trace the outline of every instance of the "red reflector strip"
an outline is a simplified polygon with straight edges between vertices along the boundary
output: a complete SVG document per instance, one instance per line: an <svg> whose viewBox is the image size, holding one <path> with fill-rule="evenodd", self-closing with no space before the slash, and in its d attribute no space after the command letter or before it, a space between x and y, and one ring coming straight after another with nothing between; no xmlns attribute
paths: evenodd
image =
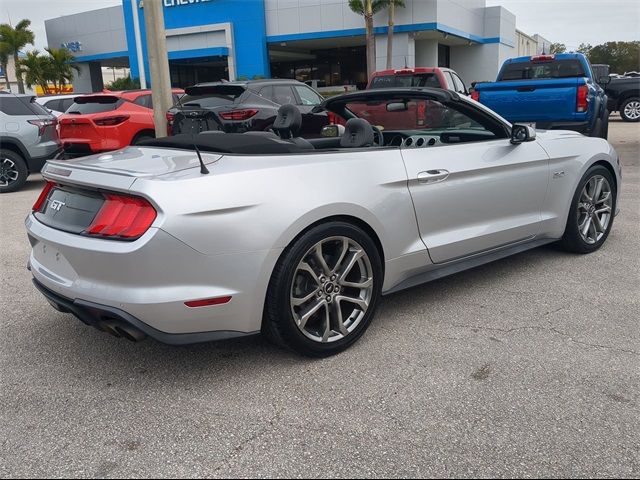
<svg viewBox="0 0 640 480"><path fill-rule="evenodd" d="M48 180L38 198L34 204L32 208L32 212L39 212L42 208L51 191L56 185L56 184Z"/></svg>
<svg viewBox="0 0 640 480"><path fill-rule="evenodd" d="M218 297L214 298L197 300L184 302L187 307L193 308L218 305L228 303L232 298L232 296L225 296L223 297Z"/></svg>

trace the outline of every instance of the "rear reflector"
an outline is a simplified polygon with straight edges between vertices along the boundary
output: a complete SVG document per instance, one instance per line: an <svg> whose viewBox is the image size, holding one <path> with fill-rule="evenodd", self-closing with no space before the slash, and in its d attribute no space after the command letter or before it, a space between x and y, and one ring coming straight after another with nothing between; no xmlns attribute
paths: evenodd
<svg viewBox="0 0 640 480"><path fill-rule="evenodd" d="M85 230L85 234L102 237L132 240L141 236L149 229L158 214L153 206L144 198L108 193L104 195L105 201L89 227Z"/></svg>
<svg viewBox="0 0 640 480"><path fill-rule="evenodd" d="M32 212L39 212L42 208L51 191L56 185L56 184L48 180L38 198L34 204L32 208Z"/></svg>
<svg viewBox="0 0 640 480"><path fill-rule="evenodd" d="M580 113L586 112L588 109L588 85L582 85L577 88L576 105L576 111Z"/></svg>
<svg viewBox="0 0 640 480"><path fill-rule="evenodd" d="M258 113L258 109L246 109L242 110L236 110L224 112L219 113L220 117L226 120L246 120L254 116Z"/></svg>
<svg viewBox="0 0 640 480"><path fill-rule="evenodd" d="M121 115L115 116L105 117L94 119L94 123L99 126L114 126L120 124L129 119L129 115Z"/></svg>
<svg viewBox="0 0 640 480"><path fill-rule="evenodd" d="M220 297L205 299L184 302L187 307L193 308L218 305L228 303L232 298L232 296L223 296L225 297Z"/></svg>

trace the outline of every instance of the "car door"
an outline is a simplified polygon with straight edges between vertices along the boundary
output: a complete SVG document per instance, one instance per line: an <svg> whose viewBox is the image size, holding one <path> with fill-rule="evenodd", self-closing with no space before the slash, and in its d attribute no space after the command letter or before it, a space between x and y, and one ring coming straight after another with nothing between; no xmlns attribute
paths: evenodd
<svg viewBox="0 0 640 480"><path fill-rule="evenodd" d="M311 88L305 85L294 85L293 87L297 97L297 105L303 117L303 121L301 134L305 137L319 137L323 127L329 124L328 116L326 112L313 112L314 107L322 103L323 98Z"/></svg>
<svg viewBox="0 0 640 480"><path fill-rule="evenodd" d="M541 210L549 179L549 157L536 141L513 145L508 137L508 132L500 122L479 109L465 102L450 102L443 106L448 117L440 128L431 128L420 133L435 138L433 142L426 141L422 145L434 144L423 148L415 148L416 142L411 142L412 147L401 149L409 179L409 188L414 202L420 234L434 263L443 263L481 252L531 239L539 233L541 228Z"/></svg>

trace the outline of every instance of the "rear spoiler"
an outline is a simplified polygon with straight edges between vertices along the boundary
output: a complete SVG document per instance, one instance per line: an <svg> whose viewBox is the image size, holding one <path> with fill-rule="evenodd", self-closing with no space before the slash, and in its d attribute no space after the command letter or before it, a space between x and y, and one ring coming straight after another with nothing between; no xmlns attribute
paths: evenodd
<svg viewBox="0 0 640 480"><path fill-rule="evenodd" d="M185 89L185 94L191 96L214 95L225 95L237 97L245 93L246 87L241 85L231 85L222 83L217 85L192 86Z"/></svg>
<svg viewBox="0 0 640 480"><path fill-rule="evenodd" d="M115 103L121 99L121 97L115 95L97 94L95 95L89 95L77 97L74 100L75 103L83 104L92 103L97 103L106 104Z"/></svg>

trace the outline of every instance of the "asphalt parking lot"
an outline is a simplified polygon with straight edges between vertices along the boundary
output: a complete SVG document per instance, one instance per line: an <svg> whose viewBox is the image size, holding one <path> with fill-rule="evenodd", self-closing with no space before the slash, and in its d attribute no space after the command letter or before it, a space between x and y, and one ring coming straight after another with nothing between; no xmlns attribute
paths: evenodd
<svg viewBox="0 0 640 480"><path fill-rule="evenodd" d="M308 360L277 349L258 337L185 347L171 347L150 341L134 344L102 334L53 309L32 286L26 266L29 248L22 223L42 186L41 177L33 177L24 191L0 196L0 477L166 477L170 476L315 477L409 476L502 477L639 477L640 467L640 126L612 117L609 137L623 159L624 180L621 210L606 245L590 256L569 255L548 246L385 298L370 330L350 351L326 360Z"/></svg>

